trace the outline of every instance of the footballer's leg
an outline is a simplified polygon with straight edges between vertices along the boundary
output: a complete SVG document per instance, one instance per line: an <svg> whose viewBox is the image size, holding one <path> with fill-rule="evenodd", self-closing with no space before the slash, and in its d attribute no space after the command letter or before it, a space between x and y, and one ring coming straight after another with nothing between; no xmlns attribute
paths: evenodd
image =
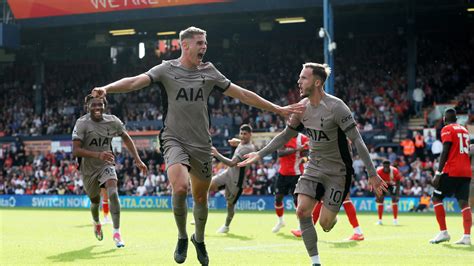
<svg viewBox="0 0 474 266"><path fill-rule="evenodd" d="M172 188L172 200L173 212L176 224L178 229L178 240L176 248L174 254L174 258L177 263L183 263L186 259L187 255L188 241L188 237L186 229L187 209L187 196L189 179L188 176L188 169L185 165L178 163L169 166L167 171Z"/></svg>
<svg viewBox="0 0 474 266"><path fill-rule="evenodd" d="M101 187L102 208L104 218L103 223L103 224L107 224L112 222L111 221L109 218L109 201L107 191L104 187Z"/></svg>
<svg viewBox="0 0 474 266"><path fill-rule="evenodd" d="M312 220L314 226L317 222L318 222L321 211L322 205L323 205L322 201L320 201L316 203L313 209L312 216ZM301 237L302 233L300 227L299 229L295 229L291 230L291 233L296 237Z"/></svg>
<svg viewBox="0 0 474 266"><path fill-rule="evenodd" d="M106 181L106 185L107 193L109 198L110 206L110 211L112 219L113 227L113 239L117 247L121 248L125 246L125 245L121 237L120 228L120 212L121 208L119 198L117 187L117 179L110 179Z"/></svg>
<svg viewBox="0 0 474 266"><path fill-rule="evenodd" d="M313 224L311 215L314 207L317 201L313 198L307 195L303 194L298 194L298 204L296 212L300 225L303 240L308 253L313 263L320 264L318 248L317 247L317 234L315 228Z"/></svg>
<svg viewBox="0 0 474 266"><path fill-rule="evenodd" d="M100 221L99 220L99 215L100 199L100 195L96 195L98 196L92 197L90 198L91 204L90 208L93 220L94 228L94 233L96 237L99 241L103 240L103 234Z"/></svg>
<svg viewBox="0 0 474 266"><path fill-rule="evenodd" d="M344 208L349 221L353 228L354 232L354 233L349 239L349 240L360 241L364 240L364 237L357 218L355 206L348 195L343 203Z"/></svg>
<svg viewBox="0 0 474 266"><path fill-rule="evenodd" d="M195 223L195 233L191 237L191 241L195 246L199 262L203 265L209 265L209 259L207 251L205 246L204 239L205 228L208 216L208 193L211 180L207 180L197 176L195 174L191 174L191 188L193 196L194 203L193 212Z"/></svg>
<svg viewBox="0 0 474 266"><path fill-rule="evenodd" d="M327 232L331 231L337 222L337 216L338 212L333 210L328 209L326 205L323 204L321 210L319 222L324 231Z"/></svg>
<svg viewBox="0 0 474 266"><path fill-rule="evenodd" d="M300 178L295 189L295 193L297 196L297 208L296 212L300 225L303 240L306 249L312 261L313 265L320 265L320 260L317 245L317 234L311 217L314 207L318 200L322 198L324 194L324 188L322 184L313 180Z"/></svg>
<svg viewBox="0 0 474 266"><path fill-rule="evenodd" d="M399 200L397 196L393 196L392 199L392 203L393 219L393 223L394 225L398 225L398 202Z"/></svg>
<svg viewBox="0 0 474 266"><path fill-rule="evenodd" d="M459 178L456 182L457 182L457 190L455 194L456 198L458 199L458 203L461 209L462 216L463 220L463 225L464 233L460 240L454 243L456 244L465 245L471 245L471 236L470 236L472 224L472 216L471 209L469 205L469 201L470 179Z"/></svg>
<svg viewBox="0 0 474 266"><path fill-rule="evenodd" d="M284 208L283 201L284 197L288 190L287 185L286 187L287 178L290 178L279 174L277 177L275 191L275 205L274 203L275 212L278 218L277 224L272 228L272 232L275 233L279 232L281 228L285 226L286 225L284 221L283 214L284 216Z"/></svg>
<svg viewBox="0 0 474 266"><path fill-rule="evenodd" d="M455 242L455 244L466 245L471 245L471 238L472 216L471 209L467 201L468 200L458 200L459 206L461 207L461 211L463 220L463 225L464 233L462 237L459 241Z"/></svg>
<svg viewBox="0 0 474 266"><path fill-rule="evenodd" d="M94 233L95 237L100 241L103 240L103 234L101 224L99 219L100 197L100 189L97 177L92 177L84 176L83 179L84 188L91 202L90 209L93 221Z"/></svg>
<svg viewBox="0 0 474 266"><path fill-rule="evenodd" d="M382 225L382 219L384 208L384 196L383 194L379 196L376 196L376 203L378 215L378 220L376 224L378 225Z"/></svg>
<svg viewBox="0 0 474 266"><path fill-rule="evenodd" d="M232 201L227 200L227 214L225 224L218 229L217 232L218 233L228 233L230 229L230 224L235 214L235 206Z"/></svg>
<svg viewBox="0 0 474 266"><path fill-rule="evenodd" d="M447 229L446 222L446 215L445 210L443 204L443 200L446 195L451 195L453 187L452 184L453 180L449 179L447 175L443 174L440 178L439 183L437 187L433 192L432 201L434 210L439 227L440 231L434 238L429 241L432 244L437 244L443 242L450 241L450 236Z"/></svg>

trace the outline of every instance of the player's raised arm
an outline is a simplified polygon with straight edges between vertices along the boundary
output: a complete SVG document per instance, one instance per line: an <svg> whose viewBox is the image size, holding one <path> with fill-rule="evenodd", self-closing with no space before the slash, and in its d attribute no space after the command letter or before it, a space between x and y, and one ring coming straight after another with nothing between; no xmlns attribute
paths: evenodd
<svg viewBox="0 0 474 266"><path fill-rule="evenodd" d="M232 167L236 166L239 161L240 163L240 159L237 157L232 158L234 159L230 159L224 156L220 153L218 151L215 147L212 147L212 155L218 159L221 162L230 167Z"/></svg>
<svg viewBox="0 0 474 266"><path fill-rule="evenodd" d="M277 135L263 148L259 151L250 153L244 156L245 160L237 164L237 166L242 167L258 161L260 159L284 146L290 139L298 135L298 132L302 130L304 127L301 123L301 119L298 114L294 114L290 116L290 118L287 127L281 132Z"/></svg>
<svg viewBox="0 0 474 266"><path fill-rule="evenodd" d="M121 136L121 137L125 144L128 150L131 152L134 159L136 165L144 175L146 175L148 170L147 167L140 158L137 150L135 145L133 141L127 132L124 131Z"/></svg>
<svg viewBox="0 0 474 266"><path fill-rule="evenodd" d="M299 103L294 104L282 107L278 105L272 103L253 92L243 88L233 83L231 83L228 89L223 93L226 95L231 97L236 98L248 105L256 107L260 109L270 111L286 117L293 113L297 114L301 114L305 110L305 106L303 104Z"/></svg>
<svg viewBox="0 0 474 266"><path fill-rule="evenodd" d="M142 74L132 77L127 77L111 83L102 87L97 87L92 90L91 94L95 97L100 97L104 96L108 93L126 93L132 91L141 89L151 84L151 77L146 74Z"/></svg>

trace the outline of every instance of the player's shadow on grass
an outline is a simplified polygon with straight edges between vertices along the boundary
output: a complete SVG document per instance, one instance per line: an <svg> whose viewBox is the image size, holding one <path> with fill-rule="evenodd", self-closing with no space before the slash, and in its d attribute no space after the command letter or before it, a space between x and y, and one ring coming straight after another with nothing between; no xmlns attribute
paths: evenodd
<svg viewBox="0 0 474 266"><path fill-rule="evenodd" d="M82 225L78 225L74 226L76 228L84 228L91 227L92 229L92 224L86 224Z"/></svg>
<svg viewBox="0 0 474 266"><path fill-rule="evenodd" d="M61 253L57 255L47 257L47 259L51 260L53 262L73 262L77 260L88 260L101 258L112 257L106 255L109 254L113 253L117 250L116 249L112 249L100 252L93 252L93 249L98 246L97 245L93 245L93 246L86 247L82 249L78 250Z"/></svg>
<svg viewBox="0 0 474 266"><path fill-rule="evenodd" d="M463 245L449 244L446 243L442 245L445 249L446 248L458 251L467 251L471 252L474 251L474 246L467 246Z"/></svg>
<svg viewBox="0 0 474 266"><path fill-rule="evenodd" d="M347 240L339 241L329 241L319 240L320 243L324 243L330 245L331 245L335 248L350 248L358 245L358 241L351 241Z"/></svg>
<svg viewBox="0 0 474 266"><path fill-rule="evenodd" d="M254 238L249 237L241 235L239 235L231 233L226 233L228 234L222 234L222 237L231 238L231 239L235 239L243 241L253 240Z"/></svg>
<svg viewBox="0 0 474 266"><path fill-rule="evenodd" d="M280 237L284 239L296 241L302 241L302 238L300 237L295 237L294 235L286 234L281 232L276 234L278 235L276 236Z"/></svg>

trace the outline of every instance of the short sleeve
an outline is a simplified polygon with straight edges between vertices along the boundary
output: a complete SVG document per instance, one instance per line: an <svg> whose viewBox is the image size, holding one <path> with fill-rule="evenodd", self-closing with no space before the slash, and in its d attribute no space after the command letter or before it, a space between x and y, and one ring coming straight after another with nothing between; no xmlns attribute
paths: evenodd
<svg viewBox="0 0 474 266"><path fill-rule="evenodd" d="M84 140L85 136L85 125L83 122L77 121L74 127L72 134L72 140Z"/></svg>
<svg viewBox="0 0 474 266"><path fill-rule="evenodd" d="M376 171L379 176L381 176L383 171L383 167L378 167Z"/></svg>
<svg viewBox="0 0 474 266"><path fill-rule="evenodd" d="M394 177L396 181L401 181L402 178L398 169L396 168L394 168Z"/></svg>
<svg viewBox="0 0 474 266"><path fill-rule="evenodd" d="M212 80L214 84L214 88L218 89L219 91L223 92L227 90L231 83L231 81L225 77L222 73L217 70L213 64L212 66L212 73L211 71Z"/></svg>
<svg viewBox="0 0 474 266"><path fill-rule="evenodd" d="M448 142L452 142L453 134L451 127L450 127L447 126L443 128L441 132L441 139L443 143Z"/></svg>
<svg viewBox="0 0 474 266"><path fill-rule="evenodd" d="M336 105L333 111L335 119L336 124L344 131L346 131L356 126L356 123L349 108L345 103L341 101L340 103Z"/></svg>
<svg viewBox="0 0 474 266"><path fill-rule="evenodd" d="M160 81L166 68L165 64L164 62L152 68L145 73L150 79L152 83L156 83L156 82Z"/></svg>
<svg viewBox="0 0 474 266"><path fill-rule="evenodd" d="M124 124L118 117L114 116L115 122L116 120L116 125L117 135L120 136L126 131L125 125Z"/></svg>

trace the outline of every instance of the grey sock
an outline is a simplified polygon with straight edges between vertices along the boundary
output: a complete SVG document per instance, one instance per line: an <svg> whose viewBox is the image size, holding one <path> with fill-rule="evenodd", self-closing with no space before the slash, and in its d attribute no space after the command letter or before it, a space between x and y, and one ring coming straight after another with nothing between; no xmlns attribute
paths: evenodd
<svg viewBox="0 0 474 266"><path fill-rule="evenodd" d="M187 195L181 195L173 194L172 197L172 201L174 217L175 217L175 222L178 228L178 238L183 239L187 239L186 223L187 215Z"/></svg>
<svg viewBox="0 0 474 266"><path fill-rule="evenodd" d="M99 199L99 203L93 203L91 200L91 203L90 208L93 220L97 223L99 222L99 213L100 201Z"/></svg>
<svg viewBox="0 0 474 266"><path fill-rule="evenodd" d="M230 226L230 224L234 216L235 212L235 205L231 204L228 203L227 206L227 217L225 222L225 226Z"/></svg>
<svg viewBox="0 0 474 266"><path fill-rule="evenodd" d="M107 187L107 191L109 199L110 212L111 214L114 229L119 229L120 227L120 208L121 210L120 203L117 188L118 187Z"/></svg>
<svg viewBox="0 0 474 266"><path fill-rule="evenodd" d="M312 221L312 217L305 217L299 219L301 231L303 240L309 256L311 257L317 255L318 255L317 242L317 235Z"/></svg>
<svg viewBox="0 0 474 266"><path fill-rule="evenodd" d="M203 242L204 240L204 233L208 215L208 208L207 203L205 204L201 204L194 202L194 206L193 211L195 222L195 238L197 242Z"/></svg>

